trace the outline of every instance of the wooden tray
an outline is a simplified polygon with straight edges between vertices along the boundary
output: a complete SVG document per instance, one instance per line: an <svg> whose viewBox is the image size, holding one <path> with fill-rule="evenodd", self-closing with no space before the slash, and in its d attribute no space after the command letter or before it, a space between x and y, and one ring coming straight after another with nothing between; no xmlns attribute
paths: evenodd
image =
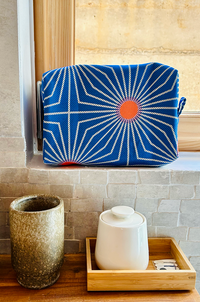
<svg viewBox="0 0 200 302"><path fill-rule="evenodd" d="M162 290L190 290L195 289L196 273L193 267L181 249L173 238L149 238L149 264L147 270L99 270L95 262L94 252L95 250L96 238L86 238L87 275L87 291L129 291ZM152 261L160 259L175 259L179 266L180 270L174 271L162 271L155 270Z"/></svg>

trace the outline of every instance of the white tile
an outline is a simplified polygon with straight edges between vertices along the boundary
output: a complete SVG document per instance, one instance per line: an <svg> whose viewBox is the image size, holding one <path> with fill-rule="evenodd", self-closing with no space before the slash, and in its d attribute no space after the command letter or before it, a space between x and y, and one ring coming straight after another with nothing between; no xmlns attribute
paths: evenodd
<svg viewBox="0 0 200 302"><path fill-rule="evenodd" d="M97 227L98 225L98 218L99 216L97 212L69 212L67 215L67 226L71 227L75 227L79 226L83 228L86 227Z"/></svg>
<svg viewBox="0 0 200 302"><path fill-rule="evenodd" d="M196 270L200 271L200 256L192 257L194 256L190 257L190 259L189 259L191 263L195 269Z"/></svg>
<svg viewBox="0 0 200 302"><path fill-rule="evenodd" d="M190 228L189 231L189 240L194 241L200 241L200 227L196 227L197 228ZM200 226L200 224L198 225Z"/></svg>
<svg viewBox="0 0 200 302"><path fill-rule="evenodd" d="M88 198L86 199L71 199L71 211L74 212L102 212L103 208L103 198Z"/></svg>
<svg viewBox="0 0 200 302"><path fill-rule="evenodd" d="M116 184L114 183L125 184L136 184L137 182L137 171L135 170L132 171L128 170L113 170L108 172L108 182L111 183Z"/></svg>
<svg viewBox="0 0 200 302"><path fill-rule="evenodd" d="M180 209L182 213L200 213L200 199L196 200L197 199L191 199L187 200L183 200L181 201L181 205Z"/></svg>
<svg viewBox="0 0 200 302"><path fill-rule="evenodd" d="M178 242L180 240L186 240L187 232L188 228L186 227L162 227L158 226L157 229L157 236L160 237L172 237Z"/></svg>
<svg viewBox="0 0 200 302"><path fill-rule="evenodd" d="M194 186L188 185L171 185L170 188L170 199L174 200L183 199L194 198Z"/></svg>
<svg viewBox="0 0 200 302"><path fill-rule="evenodd" d="M200 184L199 186L195 186L196 191L195 198L200 198Z"/></svg>
<svg viewBox="0 0 200 302"><path fill-rule="evenodd" d="M3 183L27 183L28 181L28 174L29 170L26 168L2 168L0 169L1 181Z"/></svg>
<svg viewBox="0 0 200 302"><path fill-rule="evenodd" d="M28 181L29 183L42 184L48 184L49 180L49 172L47 171L42 170L30 169L29 172Z"/></svg>
<svg viewBox="0 0 200 302"><path fill-rule="evenodd" d="M95 226L83 226L85 227L80 226L79 227L75 227L75 238L78 239L85 240L87 236L88 237L96 237L97 235L97 226L93 227Z"/></svg>
<svg viewBox="0 0 200 302"><path fill-rule="evenodd" d="M10 152L0 151L0 167L8 167L12 168L19 167L25 167L26 165L26 156L25 152L21 151L22 152Z"/></svg>
<svg viewBox="0 0 200 302"><path fill-rule="evenodd" d="M199 178L200 172L196 171L171 171L171 183L174 184L190 184L192 185L199 184Z"/></svg>
<svg viewBox="0 0 200 302"><path fill-rule="evenodd" d="M198 227L200 224L200 213L180 213L179 221L179 225L181 226Z"/></svg>
<svg viewBox="0 0 200 302"><path fill-rule="evenodd" d="M0 140L0 151L15 151L13 152L23 151L25 150L24 145L24 138L16 137L1 137Z"/></svg>
<svg viewBox="0 0 200 302"><path fill-rule="evenodd" d="M183 251L186 255L187 257L194 256L199 256L200 246L200 242L186 241L180 241L180 246Z"/></svg>
<svg viewBox="0 0 200 302"><path fill-rule="evenodd" d="M73 198L103 198L107 197L106 194L106 186L104 185L85 185L79 184L81 185L75 185L74 194L73 193Z"/></svg>
<svg viewBox="0 0 200 302"><path fill-rule="evenodd" d="M144 184L169 184L169 171L165 170L144 170L140 169L139 172L139 178L141 183Z"/></svg>
<svg viewBox="0 0 200 302"><path fill-rule="evenodd" d="M66 171L64 168L63 170L59 170L49 171L49 183L53 185L64 185L77 184L81 181L79 179L80 177L80 172L77 170L73 170L71 169Z"/></svg>
<svg viewBox="0 0 200 302"><path fill-rule="evenodd" d="M135 197L135 185L131 184L108 184L108 198L125 199L134 199Z"/></svg>
<svg viewBox="0 0 200 302"><path fill-rule="evenodd" d="M141 212L139 211L153 212L157 212L158 206L159 199L158 201L158 199L144 198L137 198L136 201L136 205L135 210Z"/></svg>
<svg viewBox="0 0 200 302"><path fill-rule="evenodd" d="M104 198L104 203L103 210L106 211L104 210L109 210L113 207L115 206L119 206L124 205L129 206L133 208L135 208L135 199L131 199L121 198L120 199L114 198L106 198L105 200Z"/></svg>
<svg viewBox="0 0 200 302"><path fill-rule="evenodd" d="M106 186L107 182L107 173L106 171L96 170L83 170L85 171L80 171L80 183L83 184L88 184L86 185L93 184L100 184L98 185L105 184Z"/></svg>
<svg viewBox="0 0 200 302"><path fill-rule="evenodd" d="M50 194L61 197L62 198L72 198L73 196L73 186L71 185L50 185Z"/></svg>
<svg viewBox="0 0 200 302"><path fill-rule="evenodd" d="M178 218L178 213L164 213L160 212L162 213L153 213L153 226L162 226L171 227L175 227L177 226Z"/></svg>
<svg viewBox="0 0 200 302"><path fill-rule="evenodd" d="M137 198L169 198L169 186L165 185L137 185Z"/></svg>
<svg viewBox="0 0 200 302"><path fill-rule="evenodd" d="M158 210L158 212L179 212L180 208L180 205L181 201L179 200L162 200L159 205Z"/></svg>
<svg viewBox="0 0 200 302"><path fill-rule="evenodd" d="M147 230L148 232L148 238L152 238L157 237L157 228L153 226L148 226Z"/></svg>

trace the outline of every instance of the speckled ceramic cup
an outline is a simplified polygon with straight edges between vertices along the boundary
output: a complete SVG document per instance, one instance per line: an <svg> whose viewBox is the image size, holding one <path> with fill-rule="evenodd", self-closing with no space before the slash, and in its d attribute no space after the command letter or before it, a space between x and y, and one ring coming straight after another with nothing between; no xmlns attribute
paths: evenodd
<svg viewBox="0 0 200 302"><path fill-rule="evenodd" d="M64 207L63 200L57 196L47 195L31 195L21 197L13 201L10 206L10 210L9 214L10 220L11 246L11 255L12 265L17 275L17 279L20 284L26 288L41 289L49 286L53 284L58 280L60 273L60 269L63 263L64 255Z"/></svg>

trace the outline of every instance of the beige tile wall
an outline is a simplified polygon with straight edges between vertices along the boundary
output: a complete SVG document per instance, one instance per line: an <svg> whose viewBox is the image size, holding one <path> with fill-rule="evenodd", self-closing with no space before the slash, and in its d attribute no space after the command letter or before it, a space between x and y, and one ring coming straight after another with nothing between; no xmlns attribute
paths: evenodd
<svg viewBox="0 0 200 302"><path fill-rule="evenodd" d="M103 211L111 208L116 205L122 204L131 206L146 216L148 225L148 235L151 237L174 237L180 245L185 253L193 264L197 271L197 286L199 289L200 279L200 198L199 194L200 190L200 171L187 171L173 170L158 168L154 169L120 168L92 168L83 167L79 168L62 169L58 168L54 169L12 168L0 168L0 253L10 253L9 224L9 218L8 213L10 203L16 198L23 195L44 193L57 195L64 199L65 213L65 253L76 253L85 252L85 240L86 236L96 236L97 232L99 214Z"/></svg>
<svg viewBox="0 0 200 302"><path fill-rule="evenodd" d="M25 167L25 145L24 140L22 137L21 111L20 104L19 81L18 51L17 15L17 1L7 0L0 0L0 71L1 69L0 76L0 167Z"/></svg>

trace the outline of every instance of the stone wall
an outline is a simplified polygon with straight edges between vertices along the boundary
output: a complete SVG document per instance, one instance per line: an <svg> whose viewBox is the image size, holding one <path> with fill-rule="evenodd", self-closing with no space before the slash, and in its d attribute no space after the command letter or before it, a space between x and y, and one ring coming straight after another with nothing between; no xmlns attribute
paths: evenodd
<svg viewBox="0 0 200 302"><path fill-rule="evenodd" d="M65 209L65 253L76 253L85 252L85 240L86 236L96 236L97 232L99 214L103 211L120 204L131 206L146 216L148 225L148 233L149 237L174 237L197 270L197 286L199 289L200 281L200 208L200 170L171 170L167 166L164 168L146 169L132 168L89 168L85 167L55 168L2 168L0 174L0 253L10 253L9 224L9 219L8 214L10 202L17 197L29 194L44 193L57 195L64 199Z"/></svg>
<svg viewBox="0 0 200 302"><path fill-rule="evenodd" d="M185 110L200 110L200 87L199 83L200 73L199 65L200 61L200 40L199 35L200 21L199 17L200 9L200 2L197 0L192 1L184 0L177 1L175 0L142 0L138 1L134 0L76 0L76 64L135 64L151 62L159 62L173 67L178 69L180 77L180 95L187 97L187 103Z"/></svg>
<svg viewBox="0 0 200 302"><path fill-rule="evenodd" d="M11 0L0 0L0 71L1 69L0 76L0 167L20 167L25 166L24 138L22 138L21 121L20 94L19 96L19 79L18 56L18 45L17 22L17 1Z"/></svg>

